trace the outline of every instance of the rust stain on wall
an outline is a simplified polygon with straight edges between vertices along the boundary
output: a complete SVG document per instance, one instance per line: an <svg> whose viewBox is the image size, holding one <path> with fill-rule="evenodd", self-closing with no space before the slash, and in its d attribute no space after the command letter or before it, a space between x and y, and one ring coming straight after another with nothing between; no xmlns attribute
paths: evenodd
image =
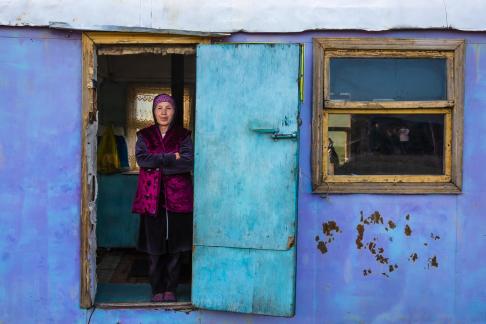
<svg viewBox="0 0 486 324"><path fill-rule="evenodd" d="M405 235L410 236L412 233L412 231L409 225L407 224L405 227L404 231Z"/></svg>
<svg viewBox="0 0 486 324"><path fill-rule="evenodd" d="M415 253L413 253L409 256L408 260L414 262L418 259L418 254L414 252Z"/></svg>
<svg viewBox="0 0 486 324"><path fill-rule="evenodd" d="M329 236L333 236L332 231L334 231L337 233L341 232L340 231L339 227L336 223L335 221L329 221L327 222L322 224L323 231L324 235Z"/></svg>
<svg viewBox="0 0 486 324"><path fill-rule="evenodd" d="M288 239L287 248L289 249L293 247L295 243L295 236L289 236Z"/></svg>
<svg viewBox="0 0 486 324"><path fill-rule="evenodd" d="M411 217L409 213L405 215L405 224L399 226L395 221L391 219L385 220L379 211L375 211L365 218L363 211L360 211L360 217L359 222L355 227L357 232L355 242L356 248L364 253L368 253L373 257L377 270L371 267L362 269L363 276L369 276L373 273L381 274L386 277L390 278L391 273L396 273L399 267L397 260L392 260L387 256L385 251L389 244L392 244L393 240L392 231L397 235L403 235L411 238L413 231L409 223ZM342 232L336 222L331 220L323 223L322 226L323 239L318 235L314 236L317 243L317 249L323 254L328 253L328 245L335 239L334 235ZM438 268L438 261L437 256L429 257L426 265L429 269L433 267ZM408 261L415 263L419 260L419 254L414 251L405 255L404 258L408 255ZM429 238L432 242L440 239L439 235L431 233ZM373 237L369 234L367 239L366 233L371 233L375 233ZM426 241L423 246L427 247L429 245ZM383 238L385 231L389 234ZM395 231L400 226L401 230ZM367 227L371 227L368 231Z"/></svg>
<svg viewBox="0 0 486 324"><path fill-rule="evenodd" d="M324 237L321 241L319 236L317 235L315 238L316 241L318 241L317 247L322 254L327 253L328 250L327 245L331 243L335 239L334 234L341 233L342 233L342 231L336 222L332 220L325 222L322 225L322 232L324 235Z"/></svg>
<svg viewBox="0 0 486 324"><path fill-rule="evenodd" d="M396 264L394 265L389 265L389 272L393 272L394 270L398 269L398 265Z"/></svg>
<svg viewBox="0 0 486 324"><path fill-rule="evenodd" d="M397 227L394 222L390 220L387 223L377 210L367 217L364 216L363 211L360 211L360 221L356 228L357 232L356 245L358 250L368 250L370 254L380 266L384 265L386 267L382 273L384 276L389 277L388 273L394 272L398 268L398 264L391 264L390 258L385 255L385 248L380 243L378 237L374 236L368 242L364 242L365 238L366 227L373 226L383 226L386 231L392 230ZM369 276L372 272L371 268L363 269L363 276Z"/></svg>
<svg viewBox="0 0 486 324"><path fill-rule="evenodd" d="M358 236L356 240L356 244L358 249L361 249L363 246L363 242L362 244L364 233L364 226L362 224L358 224L356 228L358 232Z"/></svg>
<svg viewBox="0 0 486 324"><path fill-rule="evenodd" d="M324 241L319 241L317 247L320 251L320 252L324 254L325 252L326 254L328 250L326 244L327 243L322 242Z"/></svg>
<svg viewBox="0 0 486 324"><path fill-rule="evenodd" d="M438 257L434 256L428 259L428 268L433 267L434 267L438 268L439 264L438 263L437 258Z"/></svg>

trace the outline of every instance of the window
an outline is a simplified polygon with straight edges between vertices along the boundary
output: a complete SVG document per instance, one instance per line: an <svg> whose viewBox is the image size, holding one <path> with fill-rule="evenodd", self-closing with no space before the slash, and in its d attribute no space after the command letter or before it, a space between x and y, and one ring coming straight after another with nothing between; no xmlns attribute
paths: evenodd
<svg viewBox="0 0 486 324"><path fill-rule="evenodd" d="M463 60L464 42L460 40L350 39L314 39L313 159L313 191L320 193L460 193L461 187L462 129L463 107Z"/></svg>

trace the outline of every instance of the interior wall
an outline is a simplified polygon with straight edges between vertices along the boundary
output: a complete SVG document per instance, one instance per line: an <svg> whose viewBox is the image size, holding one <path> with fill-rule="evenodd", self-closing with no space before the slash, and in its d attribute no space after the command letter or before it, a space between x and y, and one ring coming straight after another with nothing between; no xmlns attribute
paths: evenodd
<svg viewBox="0 0 486 324"><path fill-rule="evenodd" d="M125 82L116 82L110 79L103 79L98 90L99 126L105 126L112 125L115 127L123 127L124 130L126 126L127 104L127 94L128 84Z"/></svg>
<svg viewBox="0 0 486 324"><path fill-rule="evenodd" d="M112 124L116 126L126 127L127 92L130 84L164 84L170 87L171 79L171 62L170 55L125 55L123 56L98 56L98 81L99 85L98 96L99 117L100 125L107 125ZM184 55L184 77L185 83L194 84L195 80L195 55Z"/></svg>

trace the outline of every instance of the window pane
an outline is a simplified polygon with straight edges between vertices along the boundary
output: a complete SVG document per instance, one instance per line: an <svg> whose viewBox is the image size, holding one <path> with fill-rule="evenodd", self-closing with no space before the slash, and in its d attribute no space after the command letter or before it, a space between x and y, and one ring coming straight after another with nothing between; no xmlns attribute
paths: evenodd
<svg viewBox="0 0 486 324"><path fill-rule="evenodd" d="M329 114L328 124L329 146L329 163L328 174L334 175L443 175L444 133L444 115L438 114ZM348 122L344 122L347 117Z"/></svg>
<svg viewBox="0 0 486 324"><path fill-rule="evenodd" d="M153 124L152 108L152 104L153 100L158 93L137 93L134 105L135 105L135 120L139 123L144 124L145 127ZM159 91L162 92L168 92L164 91Z"/></svg>
<svg viewBox="0 0 486 324"><path fill-rule="evenodd" d="M446 59L438 58L330 58L330 99L337 100L360 101L409 101L432 100L447 100L447 86Z"/></svg>

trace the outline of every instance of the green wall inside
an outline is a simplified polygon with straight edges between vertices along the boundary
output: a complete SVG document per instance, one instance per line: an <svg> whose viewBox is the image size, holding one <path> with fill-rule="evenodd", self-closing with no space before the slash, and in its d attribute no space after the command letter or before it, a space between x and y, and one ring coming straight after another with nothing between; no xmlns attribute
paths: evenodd
<svg viewBox="0 0 486 324"><path fill-rule="evenodd" d="M98 181L97 220L97 227L96 234L98 247L112 248L119 247L135 247L138 234L139 222L139 215L131 213L131 205L135 194L138 175L125 175L121 174L103 175L98 174Z"/></svg>

